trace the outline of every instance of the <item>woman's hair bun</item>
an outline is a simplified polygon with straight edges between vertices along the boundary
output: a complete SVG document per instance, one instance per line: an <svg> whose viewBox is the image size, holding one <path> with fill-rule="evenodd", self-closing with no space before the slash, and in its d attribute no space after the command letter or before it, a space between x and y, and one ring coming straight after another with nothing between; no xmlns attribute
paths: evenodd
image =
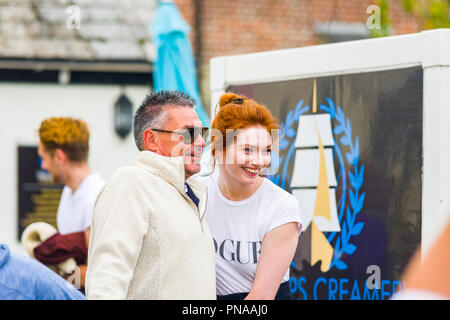
<svg viewBox="0 0 450 320"><path fill-rule="evenodd" d="M242 100L246 97L236 95L236 94L230 92L226 92L228 93L223 94L220 98L219 104L221 108L226 105L232 102L238 103L240 104L244 101Z"/></svg>

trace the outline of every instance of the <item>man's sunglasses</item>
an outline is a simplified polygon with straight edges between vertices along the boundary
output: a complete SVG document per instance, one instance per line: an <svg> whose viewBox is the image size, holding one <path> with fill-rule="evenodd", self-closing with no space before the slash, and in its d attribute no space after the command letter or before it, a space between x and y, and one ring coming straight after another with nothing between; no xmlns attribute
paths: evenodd
<svg viewBox="0 0 450 320"><path fill-rule="evenodd" d="M198 137L201 133L201 135L205 141L206 140L209 129L208 127L192 127L188 128L184 128L182 132L172 131L157 129L151 129L151 130L159 132L168 133L172 133L176 134L184 136L183 137L183 142L186 144L192 144Z"/></svg>

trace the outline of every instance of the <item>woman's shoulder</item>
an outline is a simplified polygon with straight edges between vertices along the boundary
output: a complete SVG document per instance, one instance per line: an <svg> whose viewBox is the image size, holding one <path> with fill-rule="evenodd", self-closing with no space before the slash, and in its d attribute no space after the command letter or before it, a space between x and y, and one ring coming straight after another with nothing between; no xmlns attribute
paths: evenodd
<svg viewBox="0 0 450 320"><path fill-rule="evenodd" d="M295 200L295 197L290 193L285 190L274 183L269 179L264 177L265 181L265 192L272 194L272 197L280 198L280 199L284 200L288 199Z"/></svg>
<svg viewBox="0 0 450 320"><path fill-rule="evenodd" d="M214 174L210 174L210 175L201 176L199 175L192 178L204 185L207 189L211 189L215 187L217 184L217 180Z"/></svg>
<svg viewBox="0 0 450 320"><path fill-rule="evenodd" d="M270 204L267 204L266 217L266 224L265 233L266 233L277 227L290 222L295 222L299 223L299 230L301 230L301 220L299 204L296 197L268 179L265 182L266 189L265 191L267 195L265 199L271 199Z"/></svg>
<svg viewBox="0 0 450 320"><path fill-rule="evenodd" d="M271 198L271 207L276 211L283 209L290 208L298 211L298 202L295 196L285 190L274 183L269 179L265 178L265 183L264 198Z"/></svg>

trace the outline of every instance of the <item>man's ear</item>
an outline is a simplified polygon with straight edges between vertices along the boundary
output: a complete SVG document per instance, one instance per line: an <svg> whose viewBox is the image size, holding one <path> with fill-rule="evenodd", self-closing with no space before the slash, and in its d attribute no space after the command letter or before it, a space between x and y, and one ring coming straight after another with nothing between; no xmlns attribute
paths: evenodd
<svg viewBox="0 0 450 320"><path fill-rule="evenodd" d="M62 163L66 162L68 159L67 155L62 149L58 148L54 150L54 159L59 162Z"/></svg>
<svg viewBox="0 0 450 320"><path fill-rule="evenodd" d="M160 153L160 147L159 149L158 139L154 131L150 130L151 129L146 129L143 133L143 150L146 150L151 151L156 153Z"/></svg>

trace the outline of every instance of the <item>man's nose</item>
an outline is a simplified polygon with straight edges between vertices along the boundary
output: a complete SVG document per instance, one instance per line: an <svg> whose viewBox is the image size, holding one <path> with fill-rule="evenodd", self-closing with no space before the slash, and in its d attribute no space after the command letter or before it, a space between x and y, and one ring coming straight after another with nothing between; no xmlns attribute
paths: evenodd
<svg viewBox="0 0 450 320"><path fill-rule="evenodd" d="M206 142L202 135L200 133L196 139L195 138L194 145L197 146L201 146L202 148L205 147L206 143Z"/></svg>

